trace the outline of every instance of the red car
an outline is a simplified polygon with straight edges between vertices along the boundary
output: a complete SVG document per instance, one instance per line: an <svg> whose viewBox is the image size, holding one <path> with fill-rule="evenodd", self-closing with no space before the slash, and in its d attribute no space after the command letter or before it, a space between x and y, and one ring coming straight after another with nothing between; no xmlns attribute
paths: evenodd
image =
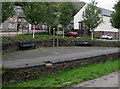
<svg viewBox="0 0 120 89"><path fill-rule="evenodd" d="M79 36L77 32L68 32L70 33L66 33L65 36L70 37L70 36L74 37L78 37Z"/></svg>
<svg viewBox="0 0 120 89"><path fill-rule="evenodd" d="M36 30L42 30L42 27L39 25L36 26L31 28L33 31L33 29Z"/></svg>

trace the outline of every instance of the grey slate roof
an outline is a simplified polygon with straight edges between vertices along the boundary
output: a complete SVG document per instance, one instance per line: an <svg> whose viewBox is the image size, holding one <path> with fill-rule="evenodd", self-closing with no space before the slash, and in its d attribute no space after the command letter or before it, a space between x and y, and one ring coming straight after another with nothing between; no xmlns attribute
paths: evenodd
<svg viewBox="0 0 120 89"><path fill-rule="evenodd" d="M102 15L109 16L111 16L112 12L112 11L102 8L100 8L102 11Z"/></svg>
<svg viewBox="0 0 120 89"><path fill-rule="evenodd" d="M106 9L98 7L99 8L102 10L102 15L104 15L104 16L111 16L112 13L112 11ZM81 3L82 6L81 7L79 5L77 5L79 9L81 9L81 7L83 7L85 5L85 2L81 2L80 0L79 3L77 2L79 4ZM82 3L84 3L82 4ZM89 5L89 4L88 5Z"/></svg>

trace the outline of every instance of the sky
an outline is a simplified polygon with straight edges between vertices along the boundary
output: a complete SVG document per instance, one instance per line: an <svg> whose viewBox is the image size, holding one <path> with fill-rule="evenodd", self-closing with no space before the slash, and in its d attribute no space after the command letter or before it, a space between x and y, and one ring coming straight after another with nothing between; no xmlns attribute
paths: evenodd
<svg viewBox="0 0 120 89"><path fill-rule="evenodd" d="M97 6L103 8L113 11L115 10L113 8L114 6L118 0L96 0L96 2L98 2ZM92 1L90 0L80 0L78 1L82 1L87 3L90 3Z"/></svg>

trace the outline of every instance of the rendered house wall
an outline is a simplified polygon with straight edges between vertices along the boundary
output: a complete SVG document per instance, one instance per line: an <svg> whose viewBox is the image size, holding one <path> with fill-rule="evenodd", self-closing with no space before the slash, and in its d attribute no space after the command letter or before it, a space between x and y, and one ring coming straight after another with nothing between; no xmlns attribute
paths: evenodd
<svg viewBox="0 0 120 89"><path fill-rule="evenodd" d="M103 22L96 28L94 32L96 36L101 37L101 35L109 34L113 36L114 39L118 39L118 29L115 28L111 26L110 19L111 18L110 15L112 12L108 10L101 8L102 12L102 14L101 14L103 18ZM85 8L86 8L88 4L87 4L85 5L84 5L82 9L80 9L78 13L74 16L74 29L76 30L80 30L80 26L79 22L83 21L83 17L82 16L84 10L85 12ZM84 31L86 30L85 28Z"/></svg>

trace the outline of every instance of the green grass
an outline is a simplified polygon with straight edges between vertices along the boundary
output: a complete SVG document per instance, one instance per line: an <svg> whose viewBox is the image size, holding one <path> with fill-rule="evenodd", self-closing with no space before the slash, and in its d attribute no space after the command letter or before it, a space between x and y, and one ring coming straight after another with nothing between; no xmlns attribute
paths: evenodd
<svg viewBox="0 0 120 89"><path fill-rule="evenodd" d="M53 35L35 35L35 37L53 37ZM33 35L18 35L15 37L33 37ZM59 37L61 37L60 35ZM56 36L56 35L55 34L55 36Z"/></svg>
<svg viewBox="0 0 120 89"><path fill-rule="evenodd" d="M64 39L62 35L57 35L59 36L55 35L54 37L56 38L68 40L72 40L85 39L90 40L90 37L86 36L88 37L84 36L86 37L77 38L73 37L68 37L64 36ZM49 38L53 38L53 35L35 35L35 39L40 38L47 38L45 39ZM32 35L18 35L15 37L21 37L32 38L34 36Z"/></svg>
<svg viewBox="0 0 120 89"><path fill-rule="evenodd" d="M33 39L32 35L19 35L12 37L8 37L4 36L0 38L2 38L2 42L14 42L27 41L49 41L53 39L53 35L35 35L35 39ZM55 36L55 38L57 38L64 41L64 40L69 41L83 40L90 40L90 38L82 38L84 37L79 38L69 37L70 38L66 37L63 38L63 36Z"/></svg>
<svg viewBox="0 0 120 89"><path fill-rule="evenodd" d="M1 37L0 41L5 42L14 42L27 41L48 41L53 39L53 35L35 35L35 39L34 40L32 35L18 35L16 36L11 37L7 37L5 36ZM63 36L59 36L55 35L55 38L57 38L61 40L71 41L84 40L91 40L91 37L87 35L85 35L82 37L75 38L73 37L69 37L69 38L64 36L64 39ZM103 42L102 40L97 40L95 36L94 38L94 41ZM108 41L104 41L107 42L112 42L110 41L106 40ZM115 42L119 42L117 41L112 41Z"/></svg>
<svg viewBox="0 0 120 89"><path fill-rule="evenodd" d="M118 67L118 62L120 62L120 60L115 60L117 61L113 61L99 64L95 64L87 66L76 68L71 70L65 71L61 73L54 75L46 76L48 77L39 78L36 80L32 80L20 83L12 84L5 87L62 87L73 84L88 80L89 80L105 75L113 72L119 70ZM56 80L57 79L59 80Z"/></svg>

